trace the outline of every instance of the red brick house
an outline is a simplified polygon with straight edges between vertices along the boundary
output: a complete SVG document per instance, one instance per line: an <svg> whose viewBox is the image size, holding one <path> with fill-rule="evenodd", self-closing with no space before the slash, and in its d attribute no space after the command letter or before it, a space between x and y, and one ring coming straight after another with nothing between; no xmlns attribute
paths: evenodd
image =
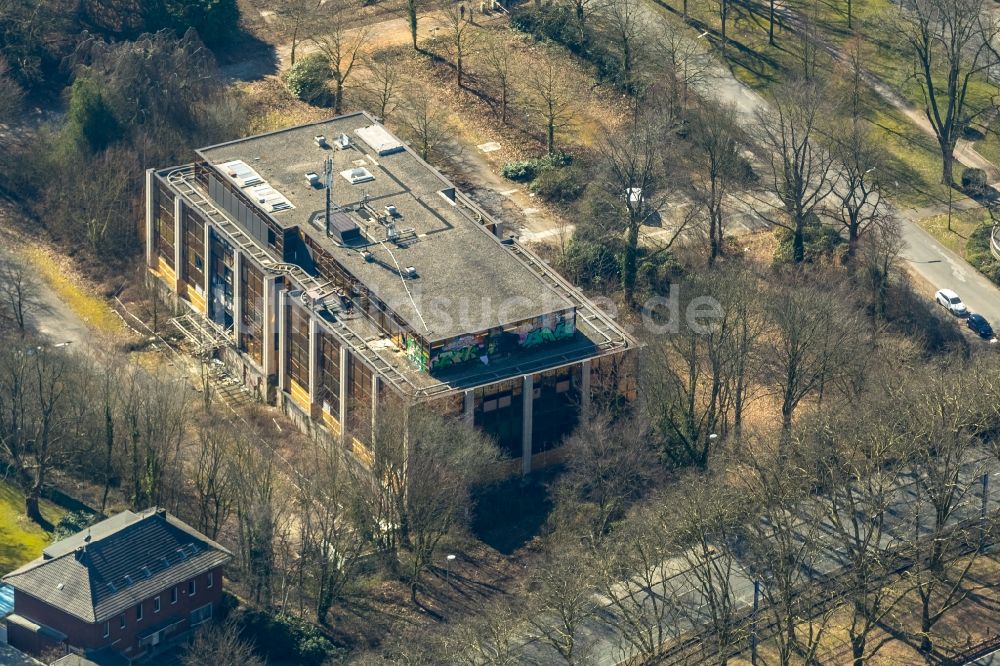
<svg viewBox="0 0 1000 666"><path fill-rule="evenodd" d="M9 644L34 655L63 645L67 651L88 655L113 653L131 661L150 656L158 646L181 636L191 628L211 619L222 594L222 567L232 558L231 552L159 508L137 513L125 511L46 548L41 557L4 576L2 581L14 588L14 612L6 618Z"/></svg>

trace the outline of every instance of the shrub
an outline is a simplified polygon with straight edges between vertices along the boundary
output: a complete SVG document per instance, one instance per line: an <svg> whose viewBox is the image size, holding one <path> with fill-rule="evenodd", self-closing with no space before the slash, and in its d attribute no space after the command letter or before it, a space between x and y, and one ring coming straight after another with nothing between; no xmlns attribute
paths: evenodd
<svg viewBox="0 0 1000 666"><path fill-rule="evenodd" d="M1000 262L993 255L990 248L991 236L993 228L992 224L986 223L976 228L968 239L966 247L966 259L976 269L996 284L1000 285Z"/></svg>
<svg viewBox="0 0 1000 666"><path fill-rule="evenodd" d="M530 182L536 177L538 168L537 161L532 159L519 161L509 162L503 165L501 169L501 176L509 180L517 182Z"/></svg>
<svg viewBox="0 0 1000 666"><path fill-rule="evenodd" d="M578 199L585 187L578 170L574 168L557 169L549 168L541 171L531 183L528 189L543 199L550 202L566 204Z"/></svg>
<svg viewBox="0 0 1000 666"><path fill-rule="evenodd" d="M337 654L337 649L316 626L298 617L281 614L272 614L255 610L246 612L238 620L241 627L241 635L250 638L266 637L266 640L256 640L257 648L270 661L288 662L305 666L318 666Z"/></svg>
<svg viewBox="0 0 1000 666"><path fill-rule="evenodd" d="M318 106L329 106L332 97L327 84L332 77L332 70L328 60L323 54L313 54L300 59L293 65L285 76L285 83L290 92L302 101Z"/></svg>
<svg viewBox="0 0 1000 666"><path fill-rule="evenodd" d="M822 224L817 218L805 224L803 231L804 249L804 262L813 262L825 257L833 257L836 250L847 244L834 227ZM794 235L791 230L780 228L777 230L779 243L774 260L778 263L791 263L793 259L793 243Z"/></svg>
<svg viewBox="0 0 1000 666"><path fill-rule="evenodd" d="M963 189L967 194L974 195L979 195L985 192L987 185L987 177L984 170L977 168L966 168L962 170L961 179L961 184Z"/></svg>
<svg viewBox="0 0 1000 666"><path fill-rule="evenodd" d="M64 539L77 533L96 523L98 518L95 514L87 511L77 511L66 514L59 520L54 529L53 534L53 541Z"/></svg>
<svg viewBox="0 0 1000 666"><path fill-rule="evenodd" d="M145 29L151 33L163 28L168 28L181 35L190 28L194 28L203 42L210 47L229 43L237 35L240 16L237 0L148 0L144 5Z"/></svg>

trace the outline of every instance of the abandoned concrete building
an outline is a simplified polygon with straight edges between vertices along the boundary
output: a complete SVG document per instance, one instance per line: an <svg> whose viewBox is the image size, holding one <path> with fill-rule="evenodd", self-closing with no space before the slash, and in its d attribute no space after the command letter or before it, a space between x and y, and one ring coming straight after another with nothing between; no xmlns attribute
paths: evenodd
<svg viewBox="0 0 1000 666"><path fill-rule="evenodd" d="M365 460L369 458L373 424L386 406L426 403L442 413L462 416L492 435L516 468L524 473L553 459L550 453L578 421L581 408L593 400L631 398L635 390L629 365L636 342L574 287L530 251L505 235L502 225L365 112L203 148L196 163L146 172L146 260L151 274L184 312L177 325L188 328L264 400L279 404L304 427L320 429Z"/></svg>

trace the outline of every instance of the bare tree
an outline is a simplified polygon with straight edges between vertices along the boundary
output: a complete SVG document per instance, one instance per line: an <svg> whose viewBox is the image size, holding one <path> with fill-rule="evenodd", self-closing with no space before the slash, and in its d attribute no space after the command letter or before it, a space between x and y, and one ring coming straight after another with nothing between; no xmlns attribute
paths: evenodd
<svg viewBox="0 0 1000 666"><path fill-rule="evenodd" d="M514 61L513 51L496 33L491 32L487 34L483 56L489 77L493 80L499 91L499 117L502 124L506 125L508 116L508 104L511 96L515 74L513 69Z"/></svg>
<svg viewBox="0 0 1000 666"><path fill-rule="evenodd" d="M905 475L905 460L909 457L911 442L902 425L893 415L898 414L895 402L873 395L874 400L863 407L860 414L854 410L833 422L822 419L809 428L806 438L813 440L809 448L815 451L817 485L828 490L818 496L816 520L825 521L830 527L826 551L845 567L844 594L850 616L846 627L855 666L866 664L892 639L890 634L879 637L875 630L892 618L910 589L907 585L889 585L885 583L897 567L897 553L906 543L891 526L892 514L901 481Z"/></svg>
<svg viewBox="0 0 1000 666"><path fill-rule="evenodd" d="M368 105L375 113L380 122L386 123L389 116L399 104L399 71L393 58L389 57L373 57L367 61L367 68L369 72L369 78L363 86Z"/></svg>
<svg viewBox="0 0 1000 666"><path fill-rule="evenodd" d="M602 28L617 57L620 70L620 87L629 95L636 93L636 70L642 66L648 37L646 29L648 18L643 12L643 7L638 0L610 0L602 10L601 17Z"/></svg>
<svg viewBox="0 0 1000 666"><path fill-rule="evenodd" d="M344 0L334 0L324 5L324 18L317 30L322 33L310 39L329 62L334 88L334 114L343 113L343 97L345 85L359 60L359 52L368 41L371 35L370 29L366 27L349 27L355 10Z"/></svg>
<svg viewBox="0 0 1000 666"><path fill-rule="evenodd" d="M651 112L648 116L636 116L631 124L619 135L608 140L601 149L601 156L605 172L603 185L607 191L607 203L610 208L607 221L623 234L625 243L621 260L622 287L627 305L634 307L640 248L640 232L642 226L658 216L674 186L667 177L667 166L675 153L673 117L657 117ZM693 214L687 214L671 231L666 240L650 245L649 256L667 251L692 220Z"/></svg>
<svg viewBox="0 0 1000 666"><path fill-rule="evenodd" d="M554 514L558 529L572 531L579 529L592 546L601 543L609 531L613 522L621 519L631 503L637 500L651 486L656 468L656 458L642 427L636 419L614 419L612 414L605 412L586 414L582 422L565 443L567 470L557 483L555 494L558 503Z"/></svg>
<svg viewBox="0 0 1000 666"><path fill-rule="evenodd" d="M726 230L725 217L726 197L748 180L746 164L741 155L745 141L736 120L735 107L729 106L720 108L704 104L693 125L693 146L699 171L692 181L694 199L704 207L709 219L709 251L708 264L710 268L724 251L723 242Z"/></svg>
<svg viewBox="0 0 1000 666"><path fill-rule="evenodd" d="M522 608L514 607L506 600L488 601L481 611L462 621L447 633L442 642L445 649L444 657L450 663L462 666L516 666L524 662L518 651L518 639L524 635L525 623L521 618Z"/></svg>
<svg viewBox="0 0 1000 666"><path fill-rule="evenodd" d="M688 105L691 89L704 82L709 61L700 50L696 40L689 37L685 32L678 30L664 30L654 41L651 47L652 53L650 58L656 65L651 75L659 78L667 89L669 98L674 109L672 113L677 116Z"/></svg>
<svg viewBox="0 0 1000 666"><path fill-rule="evenodd" d="M979 109L971 109L968 97L969 85L998 60L993 44L998 32L996 21L983 0L915 0L899 15L897 30L911 51L914 61L917 81L923 94L925 114L937 138L942 160L942 182L950 187L953 183L954 147L971 120L993 108L992 104Z"/></svg>
<svg viewBox="0 0 1000 666"><path fill-rule="evenodd" d="M831 194L838 204L834 214L847 235L848 245L846 259L853 264L859 241L874 226L885 222L890 218L889 201L883 197L877 173L880 163L881 152L863 121L854 121L837 134L834 146L834 155L839 167L839 179Z"/></svg>
<svg viewBox="0 0 1000 666"><path fill-rule="evenodd" d="M196 632L192 641L187 647L181 660L182 666L264 666L264 661L254 653L252 645L241 638L238 625L234 621L230 620L220 624L206 624Z"/></svg>
<svg viewBox="0 0 1000 666"><path fill-rule="evenodd" d="M549 155L555 154L557 137L572 122L574 107L571 94L565 84L565 72L548 58L544 58L542 62L532 69L528 77L528 99L533 110L543 123L546 148Z"/></svg>
<svg viewBox="0 0 1000 666"><path fill-rule="evenodd" d="M680 590L671 584L677 554L674 549L673 533L662 530L654 507L642 506L619 527L598 554L598 561L601 566L600 587L603 596L609 600L614 614L614 624L621 638L620 661L630 663L635 660L650 661L664 654L671 642L679 637L684 618L681 608L683 601Z"/></svg>
<svg viewBox="0 0 1000 666"><path fill-rule="evenodd" d="M443 0L439 7L439 25L444 28L446 45L449 54L452 59L455 70L457 87L462 89L463 83L464 63L472 48L474 48L477 34L471 21L466 19L465 5L461 2L457 3L447 0Z"/></svg>
<svg viewBox="0 0 1000 666"><path fill-rule="evenodd" d="M771 107L757 110L757 134L770 160L769 189L780 200L783 216L775 215L767 207L755 211L773 224L791 231L793 235L793 259L797 264L804 260L804 229L834 187L834 163L832 153L823 145L820 128L825 106L823 92L816 82L793 81L776 90Z"/></svg>
<svg viewBox="0 0 1000 666"><path fill-rule="evenodd" d="M36 281L32 279L25 263L14 257L0 260L0 297L3 301L3 308L0 312L0 327L9 324L21 334L25 334L28 329L28 318L33 310L40 307L38 285Z"/></svg>
<svg viewBox="0 0 1000 666"><path fill-rule="evenodd" d="M232 471L229 459L233 452L232 439L238 435L230 430L228 424L206 425L199 428L197 449L192 475L194 485L197 516L196 525L198 529L213 539L217 538L220 529L230 515L234 499Z"/></svg>
<svg viewBox="0 0 1000 666"><path fill-rule="evenodd" d="M355 497L353 484L343 452L314 441L308 453L308 467L302 478L298 491L300 558L307 588L315 602L315 620L324 626L328 621L329 612L334 602L343 595L356 571L356 564L362 553L364 543L351 521L350 513Z"/></svg>
<svg viewBox="0 0 1000 666"><path fill-rule="evenodd" d="M913 528L911 532L917 562L924 564L910 569L908 575L920 600L920 650L927 655L934 645L933 632L936 625L968 595L965 584L978 551L958 561L950 550L960 544L962 515L975 511L980 503L975 491L985 470L979 457L976 436L984 425L980 416L984 411L983 403L990 398L980 392L976 373L945 374L940 368L928 367L911 378L899 396L908 425L907 434L913 441L914 455L909 459L915 479L916 498L910 505Z"/></svg>
<svg viewBox="0 0 1000 666"><path fill-rule="evenodd" d="M674 536L675 551L680 553L680 569L672 582L683 590L678 603L679 610L691 625L710 627L719 666L726 666L733 647L747 637L746 629L740 619L741 602L737 596L737 586L741 585L741 568L733 553L740 545L742 524L748 518L746 503L733 486L715 481L712 477L692 473L680 480L664 496L660 504L663 508L656 528Z"/></svg>
<svg viewBox="0 0 1000 666"><path fill-rule="evenodd" d="M765 372L776 387L781 406L782 431L786 436L790 433L794 412L806 396L814 396L821 402L825 392L838 376L847 372L855 360L859 327L854 315L843 306L844 296L827 286L821 289L808 285L801 285L774 292L770 297L767 312L773 343L766 361Z"/></svg>
<svg viewBox="0 0 1000 666"><path fill-rule="evenodd" d="M533 590L528 611L528 620L543 643L552 649L569 665L585 663L589 646L581 643L583 625L595 614L597 604L594 597L597 581L597 566L588 561L588 553L569 543L561 543L549 550L550 556L536 567L529 583Z"/></svg>
<svg viewBox="0 0 1000 666"><path fill-rule="evenodd" d="M399 119L404 133L421 158L429 162L436 162L449 154L451 132L448 127L446 114L438 103L424 90L419 90L412 93L402 106L402 113Z"/></svg>
<svg viewBox="0 0 1000 666"><path fill-rule="evenodd" d="M323 0L288 0L277 13L285 29L290 32L291 41L290 60L290 66L296 63L297 50L300 44L312 37L312 32L315 28L322 14L321 11L324 5Z"/></svg>

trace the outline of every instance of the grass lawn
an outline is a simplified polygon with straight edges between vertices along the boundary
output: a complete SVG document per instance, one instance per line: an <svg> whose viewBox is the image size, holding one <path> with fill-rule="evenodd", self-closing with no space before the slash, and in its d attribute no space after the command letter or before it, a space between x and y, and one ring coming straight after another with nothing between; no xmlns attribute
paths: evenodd
<svg viewBox="0 0 1000 666"><path fill-rule="evenodd" d="M953 211L951 218L951 231L948 230L948 216L944 214L923 219L919 222L922 227L933 235L935 239L960 256L965 258L967 240L974 230L984 223L990 221L989 213L982 209L975 209L964 211Z"/></svg>
<svg viewBox="0 0 1000 666"><path fill-rule="evenodd" d="M120 333L123 329L121 321L104 299L87 292L69 278L55 261L53 255L41 247L29 247L24 250L24 255L34 269L41 275L44 280L79 317L101 333Z"/></svg>
<svg viewBox="0 0 1000 666"><path fill-rule="evenodd" d="M24 496L14 485L7 481L0 481L0 574L6 573L39 556L44 548L51 542L51 534L43 530L24 515ZM42 515L54 525L66 512L53 504L43 500L41 506Z"/></svg>

